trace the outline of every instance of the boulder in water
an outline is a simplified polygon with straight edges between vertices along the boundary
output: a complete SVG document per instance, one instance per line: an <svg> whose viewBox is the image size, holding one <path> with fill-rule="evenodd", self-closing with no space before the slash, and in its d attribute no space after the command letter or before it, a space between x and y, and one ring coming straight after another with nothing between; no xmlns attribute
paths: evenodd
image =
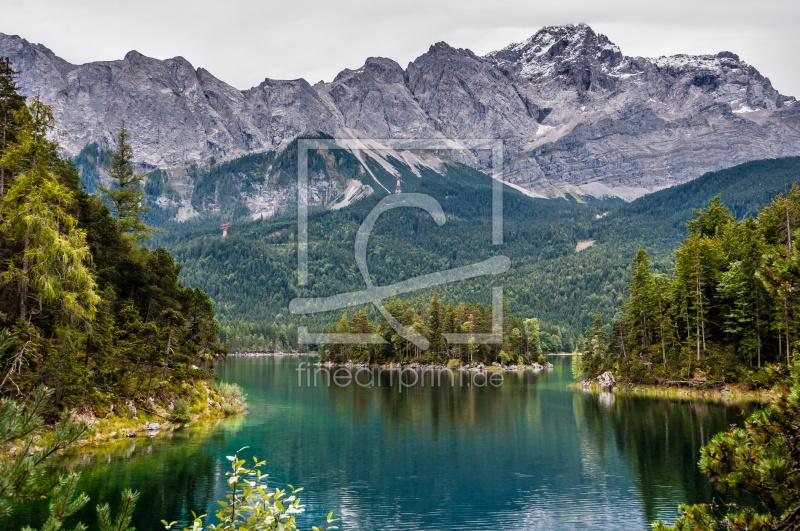
<svg viewBox="0 0 800 531"><path fill-rule="evenodd" d="M596 378L601 388L605 390L610 390L616 385L615 379L613 375L610 371L607 371Z"/></svg>

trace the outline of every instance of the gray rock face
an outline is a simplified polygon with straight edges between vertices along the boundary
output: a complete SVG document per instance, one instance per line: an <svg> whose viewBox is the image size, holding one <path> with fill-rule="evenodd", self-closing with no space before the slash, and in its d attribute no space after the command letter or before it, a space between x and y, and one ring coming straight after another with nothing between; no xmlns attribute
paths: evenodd
<svg viewBox="0 0 800 531"><path fill-rule="evenodd" d="M326 104L314 88L304 79L285 81L267 79L259 85L243 93L248 104L249 118L263 136L266 147L273 149L283 147L300 134L313 134L319 132L335 132L343 125L340 113Z"/></svg>
<svg viewBox="0 0 800 531"><path fill-rule="evenodd" d="M645 193L690 180L701 174L756 159L800 155L800 105L794 98L779 94L764 76L730 52L701 56L680 55L653 59L626 56L607 38L583 24L544 28L525 41L482 56L438 42L404 69L388 58L371 58L358 70L344 70L331 82L312 86L304 80L269 80L242 92L178 57L161 61L130 51L123 60L71 65L45 47L16 36L0 34L0 55L8 55L20 73L19 83L25 95L38 94L53 107L60 127L71 133L61 142L69 155L76 155L87 143L112 136L124 118L132 134L133 146L142 165L170 169L193 161L224 160L257 151L283 150L297 135L323 133L342 138L501 138L506 147L504 180L531 195L558 197L568 193L615 196L630 200ZM252 213L265 216L274 209L262 205L290 192L280 179L268 180ZM477 152L436 156L450 157L483 169L487 158Z"/></svg>
<svg viewBox="0 0 800 531"><path fill-rule="evenodd" d="M476 56L470 50L456 49L442 42L431 47L429 51L410 64L408 68L408 83L417 101L439 130L448 138L480 138L497 139L528 138L536 133L537 125L528 112L516 89L507 76L490 61Z"/></svg>
<svg viewBox="0 0 800 531"><path fill-rule="evenodd" d="M713 171L758 158L793 155L798 151L800 135L796 120L797 106L796 99L780 95L759 72L728 51L711 56L678 56L650 59L627 57L606 36L595 34L587 25L544 28L529 39L486 56L509 76L540 126L535 136L525 139L523 160L508 168L508 180L526 188L544 192L550 184L551 194L578 189L599 196L606 194L631 199L650 191L688 181L707 171Z"/></svg>
<svg viewBox="0 0 800 531"><path fill-rule="evenodd" d="M443 136L434 126L425 111L417 102L406 81L406 75L400 65L390 59L380 58L369 58L363 67L357 70L344 70L329 84L319 84L315 87L319 92L328 96L340 115L344 126L364 136L376 138L434 138Z"/></svg>

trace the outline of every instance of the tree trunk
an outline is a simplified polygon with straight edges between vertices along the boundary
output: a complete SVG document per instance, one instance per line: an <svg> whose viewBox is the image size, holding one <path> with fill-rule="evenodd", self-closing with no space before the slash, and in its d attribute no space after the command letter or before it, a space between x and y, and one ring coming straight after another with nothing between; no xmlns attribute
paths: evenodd
<svg viewBox="0 0 800 531"><path fill-rule="evenodd" d="M163 385L165 378L168 365L171 347L171 341L173 333L173 329L174 328L170 327L168 337L168 339L165 351L164 366L162 371L161 384Z"/></svg>
<svg viewBox="0 0 800 531"><path fill-rule="evenodd" d="M786 351L787 365L790 364L790 354L791 352L789 339L788 312L788 300L784 300L784 317L785 335L786 339L785 343L786 347Z"/></svg>
<svg viewBox="0 0 800 531"><path fill-rule="evenodd" d="M20 285L20 315L23 322L28 320L27 302L28 296L28 275L30 266L28 252L27 252L31 244L30 227L29 223L26 227L26 231L23 248L23 274Z"/></svg>
<svg viewBox="0 0 800 531"><path fill-rule="evenodd" d="M0 153L4 153L6 148L7 136L8 112L5 112L3 118L3 127L2 146L0 149ZM0 165L0 201L4 197L5 189L5 167Z"/></svg>
<svg viewBox="0 0 800 531"><path fill-rule="evenodd" d="M756 315L757 337L757 365L759 369L761 366L761 344L760 337L760 311L758 293L759 292L755 291L756 299Z"/></svg>

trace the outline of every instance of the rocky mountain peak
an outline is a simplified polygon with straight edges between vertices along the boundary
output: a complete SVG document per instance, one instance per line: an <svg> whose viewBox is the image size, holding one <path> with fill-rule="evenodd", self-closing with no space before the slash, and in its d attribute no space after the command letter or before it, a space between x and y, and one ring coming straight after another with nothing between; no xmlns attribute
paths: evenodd
<svg viewBox="0 0 800 531"><path fill-rule="evenodd" d="M653 59L625 56L611 40L585 24L545 27L529 38L482 57L440 41L404 69L390 58L370 57L360 68L343 70L332 82L310 85L304 80L267 80L242 92L181 57L161 61L131 50L122 60L71 65L43 46L0 33L0 55L8 55L20 73L19 85L25 95L39 94L53 109L60 128L70 130L62 145L73 156L89 143L111 136L125 118L139 162L171 170L192 161L225 160L256 151L283 150L297 135L323 133L338 138L503 138L506 158L504 181L528 194L555 197L568 194L631 198L750 160L800 155L800 106L793 97L779 95L767 78L730 51L709 55L678 55ZM464 162L485 170L482 154L460 152ZM443 159L456 154L435 154Z"/></svg>
<svg viewBox="0 0 800 531"><path fill-rule="evenodd" d="M591 86L592 70L605 73L619 65L624 59L620 49L604 35L595 33L588 25L582 23L575 25L544 27L525 41L514 43L500 50L487 54L486 58L495 63L498 67L521 80L533 81L560 76L568 76L581 90L588 90Z"/></svg>
<svg viewBox="0 0 800 531"><path fill-rule="evenodd" d="M123 60L127 62L134 62L143 60L148 58L136 50L132 50L127 52Z"/></svg>

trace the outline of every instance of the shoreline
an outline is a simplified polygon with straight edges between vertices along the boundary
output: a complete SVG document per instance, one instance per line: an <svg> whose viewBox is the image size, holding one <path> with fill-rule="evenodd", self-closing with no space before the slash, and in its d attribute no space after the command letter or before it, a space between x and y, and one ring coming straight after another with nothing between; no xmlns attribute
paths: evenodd
<svg viewBox="0 0 800 531"><path fill-rule="evenodd" d="M79 448L90 448L97 449L127 440L133 440L144 437L149 438L162 437L179 430L214 421L218 422L226 418L240 416L246 411L246 403L241 402L233 407L239 411L233 414L226 412L224 406L235 401L225 399L214 385L207 385L205 381L199 381L193 388L198 405L193 406L189 413L190 417L184 421L176 421L170 418L169 406L151 401L150 404L138 402L131 407L128 403L119 404L119 410L122 414L113 413L106 417L97 417L93 411L86 409L75 413L75 420L88 423L92 427L87 435L74 445L62 451ZM16 456L17 446L9 446L0 451L0 458L8 456ZM55 426L45 426L42 433L42 443L46 443L52 434Z"/></svg>
<svg viewBox="0 0 800 531"><path fill-rule="evenodd" d="M137 404L124 404L120 409L126 412L122 415L115 415L110 418L97 418L91 412L77 415L76 418L91 423L93 427L89 435L77 445L84 446L91 444L101 444L130 438L145 437L156 437L209 420L220 420L227 417L242 415L246 409L246 403L233 398L227 399L223 396L218 387L202 380L190 386L194 394L188 419L182 421L171 418L172 404L157 403L152 399L148 402L144 402L145 408Z"/></svg>
<svg viewBox="0 0 800 531"><path fill-rule="evenodd" d="M609 393L617 395L625 395L654 398L661 398L675 400L700 400L731 403L748 402L768 403L774 395L774 391L765 389L753 390L743 390L732 385L722 389L683 387L653 384L649 385L631 385L615 386L610 390L601 388L596 381L589 386L584 386L582 381L568 384L569 388L580 389L594 394Z"/></svg>
<svg viewBox="0 0 800 531"><path fill-rule="evenodd" d="M297 357L318 356L318 353L298 352L233 352L227 354L227 357Z"/></svg>
<svg viewBox="0 0 800 531"><path fill-rule="evenodd" d="M345 363L339 362L326 361L313 364L318 367L331 368L368 369L395 370L448 370L452 371L499 372L537 371L555 368L552 364L542 365L536 363L529 365L513 365L505 366L495 363L491 365L485 365L482 363L477 363L454 366L438 363L425 363L413 362L404 364L391 362L386 364L370 363L363 362L357 363L349 362Z"/></svg>

